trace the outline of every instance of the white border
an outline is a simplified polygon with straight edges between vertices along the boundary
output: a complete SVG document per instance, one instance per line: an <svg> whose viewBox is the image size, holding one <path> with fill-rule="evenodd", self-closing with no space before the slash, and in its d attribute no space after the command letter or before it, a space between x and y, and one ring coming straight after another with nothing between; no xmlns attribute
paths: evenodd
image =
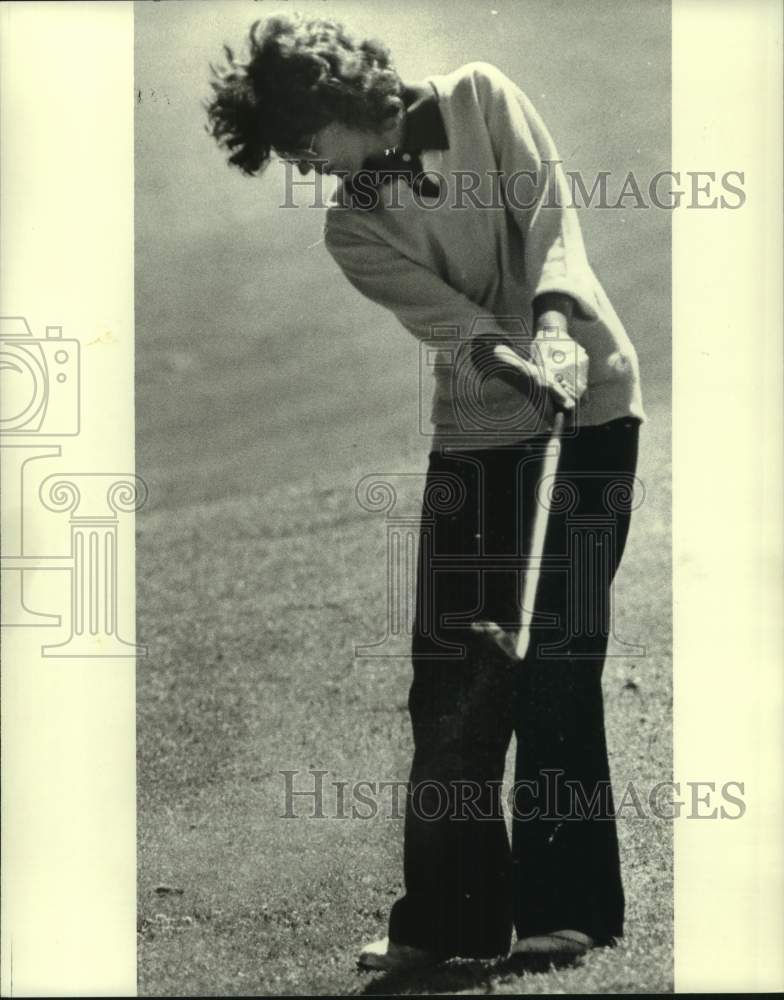
<svg viewBox="0 0 784 1000"><path fill-rule="evenodd" d="M747 812L738 820L682 819L675 824L675 984L678 991L763 991L784 987L784 892L782 838L784 683L782 651L782 253L781 5L773 0L675 0L673 11L673 169L678 170L744 170L747 202L736 211L680 209L673 219L673 465L675 778L681 781L743 781Z"/></svg>
<svg viewBox="0 0 784 1000"><path fill-rule="evenodd" d="M78 339L81 358L81 429L78 436L55 438L62 455L31 463L84 484L95 483L95 472L127 477L134 472L133 330L133 6L129 3L4 3L0 9L0 108L2 260L0 315L25 317L35 338L44 339L46 326L62 326L63 338ZM135 675L133 658L102 658L100 643L84 658L45 658L40 651L46 629L18 627L3 629L2 700L2 995L134 995L136 990ZM69 512L45 517L35 482L24 497L25 545L53 556L69 552ZM118 587L122 639L134 641L133 513L122 516ZM35 590L36 610L62 606L63 572L26 572L26 588ZM3 540L8 545L18 510L18 484L3 476ZM44 538L43 529L53 520L57 536ZM2 454L3 472L9 474L8 450Z"/></svg>

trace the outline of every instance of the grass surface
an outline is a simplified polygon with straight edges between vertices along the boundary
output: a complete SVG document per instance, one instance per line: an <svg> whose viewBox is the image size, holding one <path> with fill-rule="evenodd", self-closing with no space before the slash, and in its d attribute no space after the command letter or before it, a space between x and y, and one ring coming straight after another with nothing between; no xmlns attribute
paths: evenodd
<svg viewBox="0 0 784 1000"><path fill-rule="evenodd" d="M456 964L410 980L382 981L354 970L358 945L384 933L387 910L400 889L402 822L384 815L368 820L339 820L331 781L406 780L411 745L406 705L410 669L405 659L354 659L353 643L375 641L385 615L384 520L362 511L353 493L366 468L335 477L325 473L256 498L244 498L149 514L141 520L138 547L140 581L139 634L152 650L139 665L139 896L140 992L150 995L393 992L634 992L671 990L671 827L666 821L638 819L631 807L619 824L628 913L626 940L616 949L591 954L578 968L526 975L478 963ZM671 776L668 521L668 469L658 459L667 427L654 418L646 427L641 473L648 495L636 518L617 586L617 634L625 641L646 644L646 658L609 657L604 680L613 777L617 790L633 779L643 789ZM311 769L325 770L325 819L311 818L306 800L295 802L296 819L286 818L283 770L301 771L296 788L312 787ZM395 471L422 471L422 456L401 456Z"/></svg>

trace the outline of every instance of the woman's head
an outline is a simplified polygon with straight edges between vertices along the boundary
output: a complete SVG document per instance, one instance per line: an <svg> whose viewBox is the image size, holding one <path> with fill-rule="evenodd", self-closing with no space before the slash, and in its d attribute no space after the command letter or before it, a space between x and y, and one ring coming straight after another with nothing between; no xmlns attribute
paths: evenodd
<svg viewBox="0 0 784 1000"><path fill-rule="evenodd" d="M372 137L387 132L402 110L401 84L387 48L376 40L352 37L339 22L296 15L277 15L251 25L248 42L249 58L240 61L228 46L224 46L226 65L213 68L212 95L206 104L210 134L230 153L228 161L248 174L256 174L266 166L273 150L282 154L316 143L316 152L326 160L328 170L358 169L357 160L370 152Z"/></svg>

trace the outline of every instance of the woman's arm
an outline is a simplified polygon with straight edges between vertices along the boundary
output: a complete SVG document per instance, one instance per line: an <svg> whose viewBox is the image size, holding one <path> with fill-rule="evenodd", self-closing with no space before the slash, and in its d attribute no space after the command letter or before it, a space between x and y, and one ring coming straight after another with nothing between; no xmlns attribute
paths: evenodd
<svg viewBox="0 0 784 1000"><path fill-rule="evenodd" d="M587 259L576 209L571 204L571 192L553 139L531 102L518 86L493 65L475 62L472 67L477 94L481 103L498 168L503 174L507 209L515 220L523 236L524 258L521 263L536 309L542 310L535 320L562 321L547 313L560 312L568 324L571 317L589 322L597 318L595 280Z"/></svg>
<svg viewBox="0 0 784 1000"><path fill-rule="evenodd" d="M486 310L446 283L433 272L398 251L386 242L376 239L369 233L355 231L347 216L331 214L347 210L338 209L328 212L325 234L326 247L348 280L361 294L391 311L406 328L420 340L431 340L438 328L453 327L458 340L465 345L465 356L481 372L490 372L529 398L537 390L546 389L555 408L572 409L575 396L567 380L565 385L546 361L545 352L534 352L533 360L527 360L514 350L509 333L500 323L495 330ZM553 317L556 304L568 308L562 299L543 299L548 311L541 313L543 318ZM483 321L481 335L471 335L479 318Z"/></svg>
<svg viewBox="0 0 784 1000"><path fill-rule="evenodd" d="M456 328L459 340L468 339L478 317L488 317L487 311L447 283L432 271L402 253L356 221L350 209L335 208L328 210L325 230L325 246L347 279L361 294L392 312L407 330L422 341L433 337L434 328L449 326Z"/></svg>

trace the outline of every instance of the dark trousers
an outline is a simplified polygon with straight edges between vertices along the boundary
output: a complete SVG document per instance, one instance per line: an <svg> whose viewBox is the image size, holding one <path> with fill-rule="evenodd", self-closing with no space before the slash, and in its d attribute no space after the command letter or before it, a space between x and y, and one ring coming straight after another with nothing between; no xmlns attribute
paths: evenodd
<svg viewBox="0 0 784 1000"><path fill-rule="evenodd" d="M447 955L486 957L507 953L514 927L519 937L561 929L581 930L603 943L622 934L624 904L604 724L601 677L611 625L610 586L624 549L631 514L639 422L631 419L578 430L562 438L555 483L540 482L547 437L491 449L432 452L426 481L419 549L412 683L409 700L415 748L407 800L404 854L405 894L391 909L390 939ZM528 652L523 661L512 661L469 627L472 620L487 619L513 630L519 622L523 567L530 550L537 491L550 488L550 508ZM506 808L512 807L512 845L508 841L501 788L506 754L512 732L517 736L516 778Z"/></svg>

